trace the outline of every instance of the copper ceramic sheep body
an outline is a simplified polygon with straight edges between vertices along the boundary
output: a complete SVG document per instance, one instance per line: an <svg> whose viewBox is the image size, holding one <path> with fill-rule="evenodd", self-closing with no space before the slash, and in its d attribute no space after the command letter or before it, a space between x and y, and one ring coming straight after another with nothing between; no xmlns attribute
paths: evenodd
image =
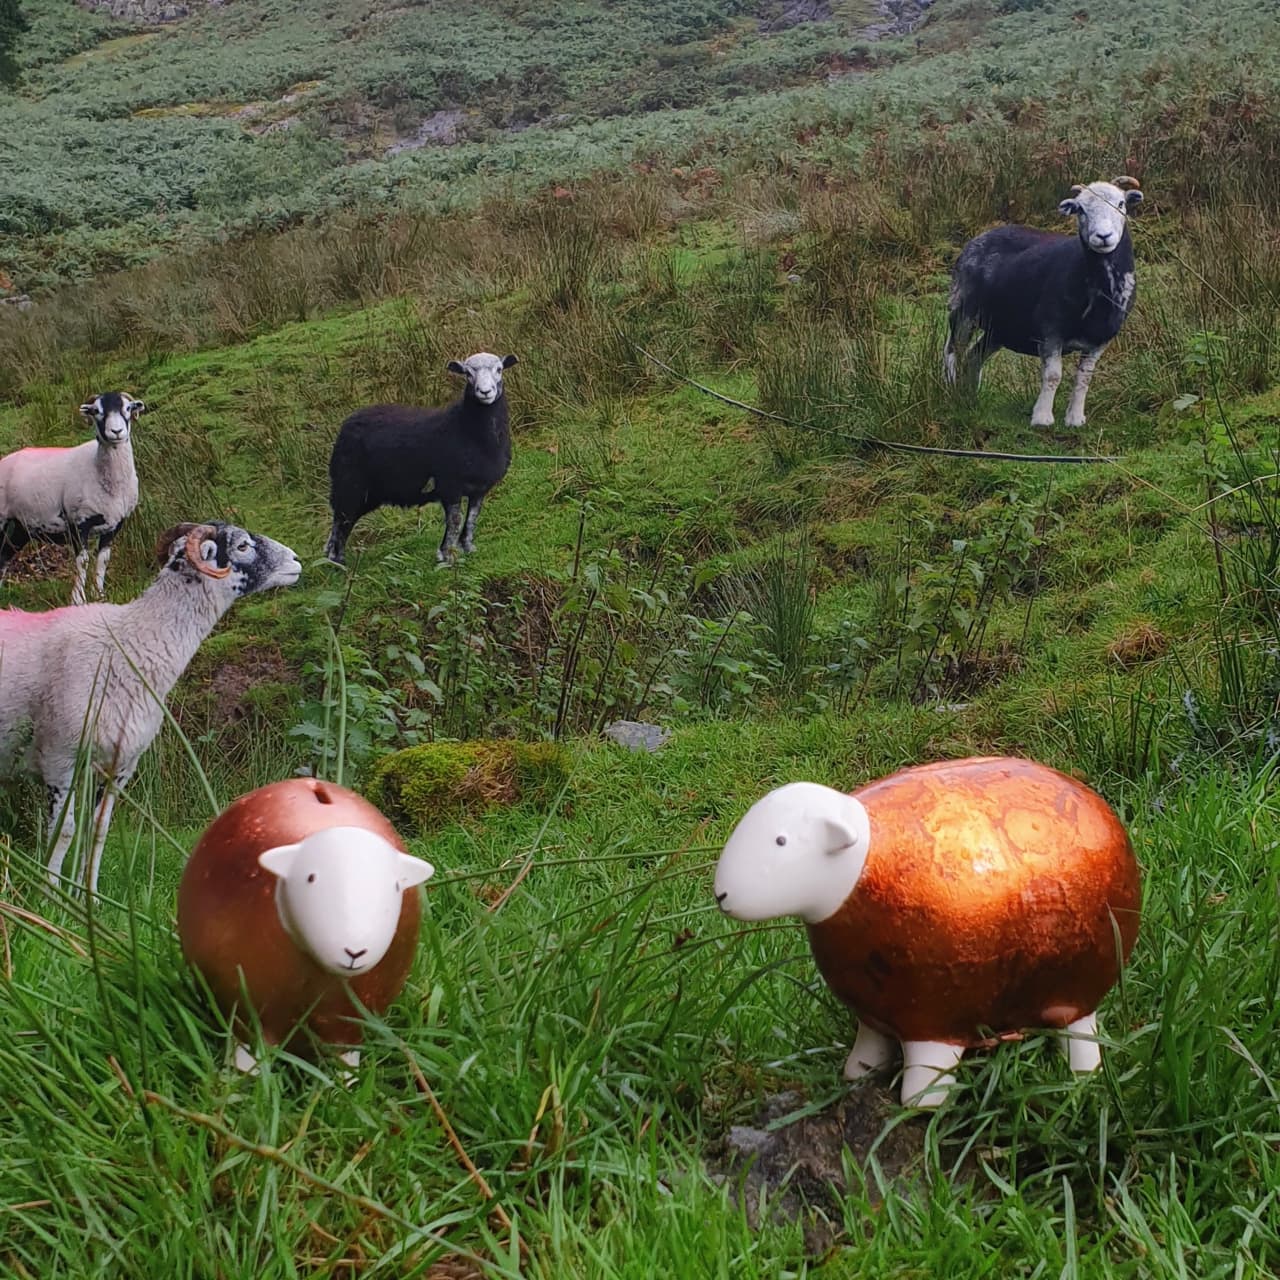
<svg viewBox="0 0 1280 1280"><path fill-rule="evenodd" d="M297 1029L303 1024L321 1040L343 1046L358 1046L363 1034L353 996L372 1013L384 1011L402 988L411 967L419 930L421 906L416 884L432 872L429 865L405 854L403 842L387 819L365 799L335 784L302 778L272 783L237 799L213 822L196 845L184 871L178 894L178 927L185 957L204 977L220 1007L244 1029L243 1003L247 996L267 1042L295 1045ZM307 847L306 842L329 838L345 841L344 857L359 860L356 875L384 876L382 858L390 859L385 891L401 891L397 919L389 926L384 916L395 907L383 905L386 950L370 968L347 975L319 962L303 936L307 926L299 914L285 916L281 872L258 861L265 853ZM254 1064L243 1048L236 1059L246 1070ZM305 889L323 892L325 886L307 883ZM339 915L347 908L338 900L333 907ZM354 947L346 955L364 954Z"/></svg>

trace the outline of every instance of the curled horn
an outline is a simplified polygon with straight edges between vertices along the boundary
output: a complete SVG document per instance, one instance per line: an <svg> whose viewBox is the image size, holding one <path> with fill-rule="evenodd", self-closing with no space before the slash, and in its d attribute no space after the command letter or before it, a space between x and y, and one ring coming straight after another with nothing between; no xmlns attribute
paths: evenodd
<svg viewBox="0 0 1280 1280"><path fill-rule="evenodd" d="M167 563L173 542L179 538L183 538L198 526L192 523L182 523L171 528L162 533L157 541L155 549L155 557L158 567L163 568Z"/></svg>
<svg viewBox="0 0 1280 1280"><path fill-rule="evenodd" d="M1123 191L1136 190L1140 188L1140 183L1133 177L1126 175L1120 175L1112 179L1112 184Z"/></svg>
<svg viewBox="0 0 1280 1280"><path fill-rule="evenodd" d="M219 567L208 565L200 555L201 542L207 537L215 536L217 531L214 526L207 524L192 526L186 536L185 549L186 559L203 575L218 579L227 577L231 570L230 565Z"/></svg>
<svg viewBox="0 0 1280 1280"><path fill-rule="evenodd" d="M1086 188L1080 184L1073 184L1070 189L1070 196L1079 196Z"/></svg>

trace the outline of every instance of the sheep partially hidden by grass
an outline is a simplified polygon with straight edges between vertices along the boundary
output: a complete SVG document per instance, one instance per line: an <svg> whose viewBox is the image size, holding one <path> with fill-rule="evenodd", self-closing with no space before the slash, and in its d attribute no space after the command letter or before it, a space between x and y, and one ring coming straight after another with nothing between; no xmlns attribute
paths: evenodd
<svg viewBox="0 0 1280 1280"><path fill-rule="evenodd" d="M164 722L166 697L220 617L243 595L296 583L302 568L290 547L225 523L178 525L163 535L156 549L160 575L139 597L127 604L86 604L37 613L0 609L0 776L35 775L45 783L54 838L48 873L56 884L75 829L73 782L82 752L102 784L95 816L88 879L91 892L96 892L100 859L114 803Z"/></svg>
<svg viewBox="0 0 1280 1280"><path fill-rule="evenodd" d="M432 409L396 404L380 404L356 410L341 426L330 459L332 527L325 554L332 562L343 565L347 540L356 521L380 506L417 507L436 501L445 509L445 532L436 557L443 563L473 549L475 524L485 498L507 473L511 458L511 442L502 373L518 362L515 355L498 356L482 351L447 365L448 371L467 379L461 398L446 407ZM462 515L462 499L468 500L465 527Z"/></svg>

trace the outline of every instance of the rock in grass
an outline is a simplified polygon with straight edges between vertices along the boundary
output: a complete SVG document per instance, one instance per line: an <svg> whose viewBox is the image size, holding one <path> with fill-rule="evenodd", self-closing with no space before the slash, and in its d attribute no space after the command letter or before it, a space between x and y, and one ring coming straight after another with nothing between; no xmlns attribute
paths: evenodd
<svg viewBox="0 0 1280 1280"><path fill-rule="evenodd" d="M406 830L430 831L462 818L525 802L544 809L556 801L569 775L569 754L556 743L527 743L509 740L480 740L457 743L445 742L414 746L384 757L375 767L366 792L369 799Z"/></svg>
<svg viewBox="0 0 1280 1280"><path fill-rule="evenodd" d="M659 726L640 722L621 720L612 723L602 730L604 736L631 750L657 751L671 736L669 731Z"/></svg>

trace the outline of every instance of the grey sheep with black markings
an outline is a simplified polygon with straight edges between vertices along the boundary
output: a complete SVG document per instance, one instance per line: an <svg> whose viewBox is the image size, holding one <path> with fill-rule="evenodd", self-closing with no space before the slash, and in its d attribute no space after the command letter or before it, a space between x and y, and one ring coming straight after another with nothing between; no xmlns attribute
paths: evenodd
<svg viewBox="0 0 1280 1280"><path fill-rule="evenodd" d="M29 447L0 458L0 580L13 557L30 541L68 543L75 553L74 604L84 604L90 541L97 539L95 587L101 597L113 539L137 505L139 493L131 441L132 424L147 408L143 402L123 392L106 392L80 406L80 413L95 426L95 438L78 446L63 448Z"/></svg>

